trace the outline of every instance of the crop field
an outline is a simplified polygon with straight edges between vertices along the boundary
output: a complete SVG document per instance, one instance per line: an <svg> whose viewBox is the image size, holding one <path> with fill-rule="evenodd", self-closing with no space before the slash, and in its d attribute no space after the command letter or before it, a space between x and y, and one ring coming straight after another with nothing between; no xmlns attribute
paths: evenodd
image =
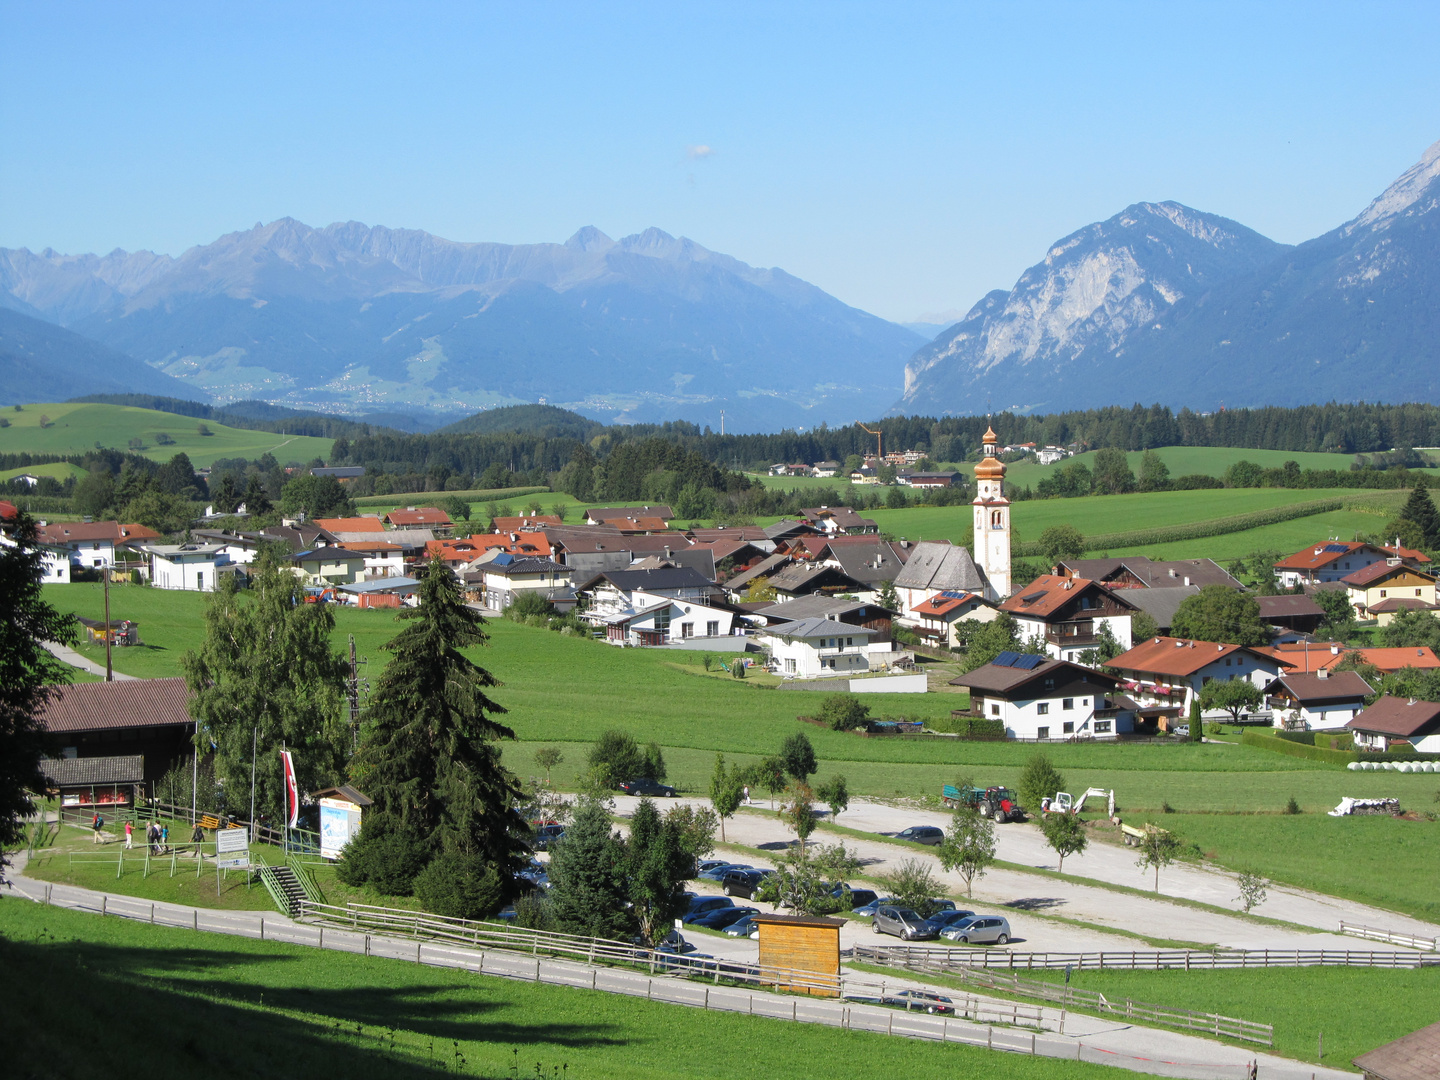
<svg viewBox="0 0 1440 1080"><path fill-rule="evenodd" d="M805 1080L825 1071L890 1080L948 1074L986 1080L1101 1080L1114 1072L1102 1066L1020 1056L673 1006L574 988L538 985L386 960L145 924L38 906L22 899L0 899L0 1007L14 1037L6 1042L7 1072L18 1077L128 1075L141 1066L148 1080L328 1074L382 1080L464 1075L485 1077L558 1076L583 1080L667 1080L674 1076L732 1078L738 1062L762 1062L764 1076Z"/></svg>
<svg viewBox="0 0 1440 1080"><path fill-rule="evenodd" d="M0 452L25 452L64 455L82 453L97 446L127 451L131 438L143 440L142 455L157 461L166 461L182 450L196 467L208 466L219 458L241 457L254 460L269 452L282 463L328 457L333 444L332 439L286 435L235 428L211 421L203 421L213 434L199 435L197 419L154 410L106 404L26 404L22 412L6 412L11 426L0 430ZM158 433L168 434L174 441L170 446L156 443ZM49 426L40 428L41 416L49 417Z"/></svg>
<svg viewBox="0 0 1440 1080"><path fill-rule="evenodd" d="M1109 555L1142 554L1154 559L1209 557L1224 565L1227 561L1247 556L1258 551L1280 551L1288 554L1320 540L1334 538L1349 541L1357 537L1381 532L1389 520L1397 514L1406 494L1402 492L1375 493L1375 508L1358 509L1347 508L1212 537L1135 547L1106 549ZM1394 508L1387 513L1374 512L1388 503ZM1325 493L1315 491L1308 493L1314 498L1323 498Z"/></svg>
<svg viewBox="0 0 1440 1080"><path fill-rule="evenodd" d="M491 646L473 655L503 682L496 694L520 740L504 747L506 763L522 777L538 776L533 754L543 745L558 745L566 758L552 773L557 787L573 787L594 738L606 728L620 728L663 746L671 782L683 791L704 793L718 751L733 761L749 762L776 751L784 737L802 730L816 747L820 778L843 772L853 794L890 799L932 796L959 776L1014 786L1034 746L952 739L865 738L797 723L794 717L818 707L819 696L708 676L694 653L614 648L603 643L498 620L490 623ZM1343 797L1397 796L1407 808L1426 809L1433 798L1437 780L1429 774L1362 773L1218 741L1205 744L1059 744L1045 749L1073 791L1091 786L1114 788L1125 816L1157 819L1166 803L1178 812L1168 824L1231 867L1253 866L1269 876L1435 917L1433 896L1392 866L1440 864L1440 826L1429 822L1351 821L1323 816ZM112 615L137 620L144 646L114 651L115 670L147 677L179 675L179 657L201 640L203 596L133 587L111 588ZM353 633L372 687L388 655L380 648L400 627L387 612L339 609L335 642L339 649ZM873 713L943 717L967 700L960 694L934 693L926 695L876 695L868 701ZM61 610L96 616L102 599L98 584L46 585L46 597ZM1330 844L1354 833L1355 824L1375 835L1345 848L1350 861L1329 863ZM1298 817L1278 814L1292 796L1305 812ZM85 654L103 663L103 650L86 647ZM1304 845L1277 841L1278 837L1306 837Z"/></svg>

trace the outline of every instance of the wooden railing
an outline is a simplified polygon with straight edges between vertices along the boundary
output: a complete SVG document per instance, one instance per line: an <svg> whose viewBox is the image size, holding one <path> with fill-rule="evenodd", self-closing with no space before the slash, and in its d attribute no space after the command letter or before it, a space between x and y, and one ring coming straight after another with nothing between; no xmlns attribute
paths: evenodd
<svg viewBox="0 0 1440 1080"><path fill-rule="evenodd" d="M1342 920L1339 924L1339 930L1343 934L1399 945L1412 949L1440 952L1440 938L1430 938L1385 930L1346 922Z"/></svg>
<svg viewBox="0 0 1440 1080"><path fill-rule="evenodd" d="M1089 953L1023 952L979 948L873 947L856 945L853 955L879 963L906 966L913 962L938 963L947 971L965 968L1020 970L1148 970L1177 969L1190 970L1326 966L1411 968L1440 965L1440 958L1428 952L1337 950L1213 950L1106 951Z"/></svg>
<svg viewBox="0 0 1440 1080"><path fill-rule="evenodd" d="M974 987L1035 999L1104 1015L1124 1016L1127 1022L1147 1022L1273 1046L1273 1025L1214 1014L1174 1008L1126 999L1112 1003L1103 993L1025 978L1010 973L963 965L947 965L942 959L923 956L904 956L900 962L904 970L928 974L940 973ZM884 958L873 959L876 964L896 965L898 954L934 952L930 950L871 949L857 945L854 950L855 959L869 958L864 954L884 954Z"/></svg>

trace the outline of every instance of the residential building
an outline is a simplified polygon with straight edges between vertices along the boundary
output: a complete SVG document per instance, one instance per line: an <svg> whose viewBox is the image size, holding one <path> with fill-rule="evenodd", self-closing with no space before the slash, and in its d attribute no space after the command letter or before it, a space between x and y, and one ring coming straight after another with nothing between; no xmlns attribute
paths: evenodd
<svg viewBox="0 0 1440 1080"><path fill-rule="evenodd" d="M1097 581L1111 589L1159 589L1202 587L1217 583L1238 591L1245 591L1245 586L1211 559L1153 560L1145 556L1125 556L1121 557L1089 559L1068 559L1057 563L1051 572L1058 575L1076 577Z"/></svg>
<svg viewBox="0 0 1440 1080"><path fill-rule="evenodd" d="M389 578L403 576L405 568L404 550L400 545L385 541L343 541L338 545L341 549L360 555L363 559L363 577L368 578Z"/></svg>
<svg viewBox="0 0 1440 1080"><path fill-rule="evenodd" d="M394 529L431 529L438 533L447 534L453 527L453 523L447 513L435 507L409 507L389 511L382 520Z"/></svg>
<svg viewBox="0 0 1440 1080"><path fill-rule="evenodd" d="M1006 466L998 460L997 438L992 428L987 427L982 443L983 459L973 469L977 491L973 503L973 536L975 547L975 563L985 581L984 595L987 599L1000 600L1011 594L1011 536L1010 503L1004 492Z"/></svg>
<svg viewBox="0 0 1440 1080"><path fill-rule="evenodd" d="M872 591L864 583L853 578L836 564L828 562L817 564L807 561L793 561L769 576L769 584L776 592L777 600L784 601L817 593L829 596L844 595L855 596Z"/></svg>
<svg viewBox="0 0 1440 1080"><path fill-rule="evenodd" d="M353 583L364 577L366 557L362 553L350 550L336 544L297 553L291 557L291 565L307 586L317 587Z"/></svg>
<svg viewBox="0 0 1440 1080"><path fill-rule="evenodd" d="M1261 691L1291 665L1281 661L1271 651L1230 644L1199 641L1161 636L1144 641L1103 665L1120 676L1122 690L1142 706L1137 714L1140 719L1154 719L1164 723L1187 715L1191 700L1197 696L1204 684L1214 679L1247 679ZM1205 715L1219 717L1229 713L1212 712Z"/></svg>
<svg viewBox="0 0 1440 1080"><path fill-rule="evenodd" d="M863 626L875 632L876 640L889 641L895 612L876 604L814 594L781 603L765 604L749 604L744 606L751 619L763 626L771 626L813 618L824 618L855 626Z"/></svg>
<svg viewBox="0 0 1440 1080"><path fill-rule="evenodd" d="M1047 654L1062 660L1077 660L1082 652L1096 647L1100 642L1103 629L1107 629L1122 649L1129 649L1132 643L1131 620L1136 608L1121 590L1113 591L1095 581L1052 575L1042 575L998 606L1015 618L1021 640L1044 639Z"/></svg>
<svg viewBox="0 0 1440 1080"><path fill-rule="evenodd" d="M379 516L357 516L344 518L317 518L312 522L315 526L337 535L343 532L381 533L385 531L385 524Z"/></svg>
<svg viewBox="0 0 1440 1080"><path fill-rule="evenodd" d="M1274 596L1255 596L1259 607L1261 620L1268 625L1299 633L1313 634L1324 620L1326 613L1312 597L1302 594L1281 594Z"/></svg>
<svg viewBox="0 0 1440 1080"><path fill-rule="evenodd" d="M1436 576L1402 561L1399 556L1391 556L1385 560L1373 563L1342 578L1349 599L1360 619L1376 619L1380 626L1388 625L1398 611L1421 610L1431 612L1436 611Z"/></svg>
<svg viewBox="0 0 1440 1080"><path fill-rule="evenodd" d="M471 564L464 575L467 586L489 608L500 611L507 609L522 592L536 592L552 603L561 593L571 597L569 586L571 572L569 568L550 559L520 556L508 552L492 550L481 559Z"/></svg>
<svg viewBox="0 0 1440 1080"><path fill-rule="evenodd" d="M76 567L89 568L111 567L133 556L133 544L160 539L160 533L139 524L124 524L114 521L96 522L56 522L37 528L37 537L40 542L68 551L71 563Z"/></svg>
<svg viewBox="0 0 1440 1080"><path fill-rule="evenodd" d="M297 522L263 528L260 535L267 540L279 540L289 544L293 553L338 543L343 538L359 538L354 533L341 537L314 523Z"/></svg>
<svg viewBox="0 0 1440 1080"><path fill-rule="evenodd" d="M956 648L960 643L955 631L957 623L967 619L982 623L991 621L999 615L997 606L975 592L947 591L934 595L912 609L909 615L915 631L925 643L940 648Z"/></svg>
<svg viewBox="0 0 1440 1080"><path fill-rule="evenodd" d="M223 545L193 543L180 545L145 545L138 550L149 560L149 581L153 588L193 591L212 591L216 588L220 575L238 571L239 565L231 561Z"/></svg>
<svg viewBox="0 0 1440 1080"><path fill-rule="evenodd" d="M919 620L910 615L923 602L944 592L975 593L994 601L989 583L967 550L948 541L921 541L910 550L904 569L893 580L902 611L901 622L918 624Z"/></svg>
<svg viewBox="0 0 1440 1080"><path fill-rule="evenodd" d="M1148 615L1155 621L1157 632L1168 635L1173 625L1173 621L1180 606L1186 599L1199 593L1201 588L1196 585L1173 588L1115 588L1115 592L1121 595L1139 611Z"/></svg>
<svg viewBox="0 0 1440 1080"><path fill-rule="evenodd" d="M1053 464L1072 455L1072 451L1064 447L1048 445L1035 451L1036 458L1041 465Z"/></svg>
<svg viewBox="0 0 1440 1080"><path fill-rule="evenodd" d="M880 591L887 582L893 582L903 569L911 550L910 546L897 542L885 541L873 536L837 537L822 542L819 552L813 558L821 564L836 567L859 585L857 595L869 600L878 600Z"/></svg>
<svg viewBox="0 0 1440 1080"><path fill-rule="evenodd" d="M1289 672L1281 674L1264 688L1265 702L1274 715L1274 725L1288 730L1313 730L1326 731L1341 730L1365 708L1365 699L1375 691L1356 671L1331 672L1323 667L1318 673L1310 674Z"/></svg>
<svg viewBox="0 0 1440 1080"><path fill-rule="evenodd" d="M995 661L950 681L952 685L965 686L971 691L971 715L1004 723L1006 738L1041 741L1063 741L1081 739L1112 739L1133 729L1133 702L1117 693L1117 678L1068 661L1008 651L1000 654Z"/></svg>
<svg viewBox="0 0 1440 1080"><path fill-rule="evenodd" d="M1440 1070L1440 1023L1436 1022L1352 1059L1352 1063L1362 1071L1361 1080L1431 1080Z"/></svg>
<svg viewBox="0 0 1440 1080"><path fill-rule="evenodd" d="M690 567L669 569L625 570L607 571L573 583L576 593L588 601L587 616L600 616L638 610L637 598L645 597L652 605L660 599L681 600L691 604L704 606L719 599L720 593L711 583Z"/></svg>
<svg viewBox="0 0 1440 1080"><path fill-rule="evenodd" d="M608 525L619 529L619 522L631 522L641 520L659 520L661 523L657 531L662 531L667 527L666 523L676 516L672 508L663 504L653 505L591 508L585 512L585 523L591 525Z"/></svg>
<svg viewBox="0 0 1440 1080"><path fill-rule="evenodd" d="M878 526L874 520L861 517L852 508L844 506L838 507L821 506L800 511L801 515L811 527L827 535L848 535L875 534L879 532Z"/></svg>
<svg viewBox="0 0 1440 1080"><path fill-rule="evenodd" d="M927 489L948 488L957 485L958 473L951 471L920 472L905 470L899 470L896 475L897 484L918 489Z"/></svg>
<svg viewBox="0 0 1440 1080"><path fill-rule="evenodd" d="M806 618L771 627L758 633L755 640L770 653L770 670L787 678L806 679L859 675L871 670L868 645L875 632L864 626L853 626L832 618Z"/></svg>
<svg viewBox="0 0 1440 1080"><path fill-rule="evenodd" d="M1282 587L1291 588L1298 584L1317 584L1323 582L1340 581L1351 574L1390 557L1390 553L1369 543L1357 542L1324 541L1288 556L1273 565L1277 581Z"/></svg>
<svg viewBox="0 0 1440 1080"><path fill-rule="evenodd" d="M41 554L42 564L42 584L64 584L71 582L71 551L63 546L37 542L36 547ZM0 547L18 547L17 543L9 537L0 532Z"/></svg>
<svg viewBox="0 0 1440 1080"><path fill-rule="evenodd" d="M727 605L698 603L636 590L630 594L630 606L600 613L587 610L583 618L604 629L607 641L612 644L634 646L663 646L688 645L699 648L708 641L720 646L726 644L721 640L743 634L737 611Z"/></svg>
<svg viewBox="0 0 1440 1080"><path fill-rule="evenodd" d="M1385 695L1345 725L1353 734L1356 749L1384 753L1391 744L1406 742L1422 753L1440 753L1440 703L1421 701Z"/></svg>
<svg viewBox="0 0 1440 1080"><path fill-rule="evenodd" d="M423 557L427 545L436 539L435 529L391 529L378 531L343 531L333 534L324 534L333 538L327 542L334 543L357 543L380 542L398 545L407 559ZM313 544L299 544L296 550L303 550L307 547L319 545Z"/></svg>
<svg viewBox="0 0 1440 1080"><path fill-rule="evenodd" d="M832 478L838 475L841 468L841 463L827 460L815 463L810 470L810 475L817 478Z"/></svg>
<svg viewBox="0 0 1440 1080"><path fill-rule="evenodd" d="M232 563L242 566L247 566L253 563L261 546L265 543L273 541L257 533L235 532L218 529L192 529L189 534L192 541L204 544L219 545Z"/></svg>
<svg viewBox="0 0 1440 1080"><path fill-rule="evenodd" d="M1392 674L1406 668L1429 669L1440 668L1440 659L1430 647L1353 648L1338 642L1320 642L1300 641L1259 647L1257 651L1267 654L1283 663L1289 670L1305 673L1313 673L1323 669L1334 669L1353 655L1361 664L1374 667L1383 674Z"/></svg>

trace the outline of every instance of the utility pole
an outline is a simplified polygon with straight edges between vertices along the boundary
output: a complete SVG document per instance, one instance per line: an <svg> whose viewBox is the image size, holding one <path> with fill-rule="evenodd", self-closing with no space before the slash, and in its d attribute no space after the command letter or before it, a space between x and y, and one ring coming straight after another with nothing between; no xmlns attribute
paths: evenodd
<svg viewBox="0 0 1440 1080"><path fill-rule="evenodd" d="M349 637L349 656L350 674L347 687L347 694L349 705L349 718L352 729L352 754L358 749L359 703L359 691L358 668L355 639L353 633Z"/></svg>
<svg viewBox="0 0 1440 1080"><path fill-rule="evenodd" d="M723 438L725 432L725 426L724 422L725 414L723 408L720 412L720 433Z"/></svg>
<svg viewBox="0 0 1440 1080"><path fill-rule="evenodd" d="M257 829L255 821L255 794L256 772L256 760L258 740L258 725L252 728L252 767L250 809L250 821L251 843L257 839Z"/></svg>
<svg viewBox="0 0 1440 1080"><path fill-rule="evenodd" d="M106 650L106 682L113 681L112 656L112 635L109 596L110 565L104 567L103 577L104 587L105 640Z"/></svg>

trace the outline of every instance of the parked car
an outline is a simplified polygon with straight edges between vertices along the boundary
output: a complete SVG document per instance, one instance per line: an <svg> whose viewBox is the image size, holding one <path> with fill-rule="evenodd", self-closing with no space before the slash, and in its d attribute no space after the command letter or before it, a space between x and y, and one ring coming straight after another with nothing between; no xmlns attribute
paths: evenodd
<svg viewBox="0 0 1440 1080"><path fill-rule="evenodd" d="M931 1014L954 1015L955 1009L952 999L929 991L915 989L898 991L883 998L882 1003L886 1005L903 1007L907 1010L922 1010Z"/></svg>
<svg viewBox="0 0 1440 1080"><path fill-rule="evenodd" d="M724 931L728 936L749 938L758 937L759 929L752 916L748 915L742 919L727 926Z"/></svg>
<svg viewBox="0 0 1440 1080"><path fill-rule="evenodd" d="M721 882L723 892L728 896L741 896L747 899L754 899L764 882L765 878L774 872L767 869L752 869L731 869L726 872Z"/></svg>
<svg viewBox="0 0 1440 1080"><path fill-rule="evenodd" d="M697 862L697 876L701 875L717 868L726 868L735 865L727 860L719 859L708 859Z"/></svg>
<svg viewBox="0 0 1440 1080"><path fill-rule="evenodd" d="M535 850L543 851L548 850L551 844L563 838L564 834L564 827L557 824L547 824L538 827L535 833L534 846Z"/></svg>
<svg viewBox="0 0 1440 1080"><path fill-rule="evenodd" d="M933 912L953 911L957 908L955 902L947 899L932 898L929 902L929 906Z"/></svg>
<svg viewBox="0 0 1440 1080"><path fill-rule="evenodd" d="M875 933L888 933L907 941L933 938L937 936L929 922L912 909L890 905L883 905L877 909L872 922L872 928Z"/></svg>
<svg viewBox="0 0 1440 1080"><path fill-rule="evenodd" d="M732 908L736 906L729 897L704 896L706 897L697 897L691 901L690 907L682 918L682 922L689 923L693 922L712 911L722 908Z"/></svg>
<svg viewBox="0 0 1440 1080"><path fill-rule="evenodd" d="M941 934L943 938L963 944L993 943L1003 945L1009 943L1011 936L1011 928L1006 918L993 916L978 916L963 920L946 928Z"/></svg>
<svg viewBox="0 0 1440 1080"><path fill-rule="evenodd" d="M894 835L894 838L911 842L930 845L939 845L944 839L943 829L933 826L912 826Z"/></svg>
<svg viewBox="0 0 1440 1080"><path fill-rule="evenodd" d="M875 891L868 889L852 889L850 891L850 899L853 911L876 902L880 899ZM843 897L844 893L843 887L838 887L832 891L831 895L838 899Z"/></svg>
<svg viewBox="0 0 1440 1080"><path fill-rule="evenodd" d="M891 897L881 897L853 909L852 913L860 916L873 918L878 910L881 906L895 903L895 899Z"/></svg>
<svg viewBox="0 0 1440 1080"><path fill-rule="evenodd" d="M975 915L973 911L962 909L955 910L943 910L932 914L928 920L939 934L943 930Z"/></svg>
<svg viewBox="0 0 1440 1080"><path fill-rule="evenodd" d="M750 864L726 863L717 865L708 870L702 870L696 877L700 879L717 882L722 881L727 871L735 870L749 870L754 869Z"/></svg>
<svg viewBox="0 0 1440 1080"><path fill-rule="evenodd" d="M1190 725L1187 723L1182 723L1171 729L1172 733L1180 738L1185 739L1190 738Z"/></svg>
<svg viewBox="0 0 1440 1080"><path fill-rule="evenodd" d="M525 868L517 872L516 877L534 886L548 880L548 865L532 858Z"/></svg>
<svg viewBox="0 0 1440 1080"><path fill-rule="evenodd" d="M758 909L751 907L734 907L730 908L717 908L693 920L690 924L717 931L724 929L733 923L749 918L752 914L759 914Z"/></svg>
<svg viewBox="0 0 1440 1080"><path fill-rule="evenodd" d="M619 787L625 794L632 795L673 798L677 796L677 789L646 778L641 778L620 782Z"/></svg>

